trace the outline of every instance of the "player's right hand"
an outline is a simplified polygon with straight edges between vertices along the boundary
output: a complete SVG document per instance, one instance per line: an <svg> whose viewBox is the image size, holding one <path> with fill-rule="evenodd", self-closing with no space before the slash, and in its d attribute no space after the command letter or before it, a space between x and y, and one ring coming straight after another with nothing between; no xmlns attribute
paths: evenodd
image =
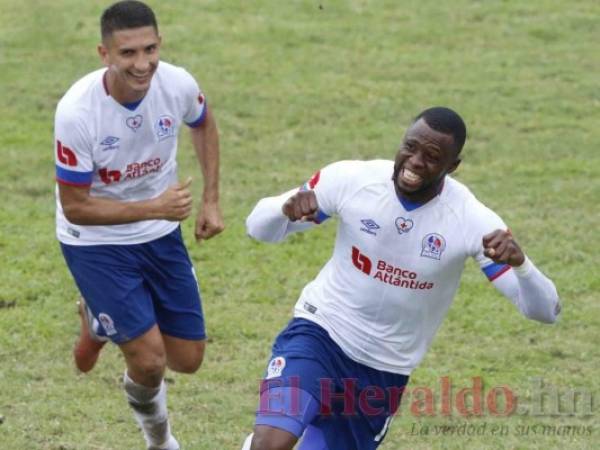
<svg viewBox="0 0 600 450"><path fill-rule="evenodd" d="M287 200L282 207L282 211L291 221L295 221L299 220L304 221L314 221L318 208L316 196L313 190L308 190L306 191L299 191Z"/></svg>
<svg viewBox="0 0 600 450"><path fill-rule="evenodd" d="M177 183L171 186L156 199L161 217L166 220L177 221L181 221L187 218L191 213L193 204L192 199L192 195L189 188L193 179L190 176L185 183Z"/></svg>

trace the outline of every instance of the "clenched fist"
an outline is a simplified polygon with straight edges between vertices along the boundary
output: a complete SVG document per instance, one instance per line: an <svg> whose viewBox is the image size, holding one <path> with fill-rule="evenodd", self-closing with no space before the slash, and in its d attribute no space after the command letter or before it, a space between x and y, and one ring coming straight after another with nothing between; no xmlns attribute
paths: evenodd
<svg viewBox="0 0 600 450"><path fill-rule="evenodd" d="M497 263L506 264L513 266L519 266L523 264L525 260L525 255L515 240L510 230L502 230L498 229L484 236L483 237L482 242L484 249L484 255L488 257Z"/></svg>
<svg viewBox="0 0 600 450"><path fill-rule="evenodd" d="M287 200L282 207L282 211L291 221L295 221L299 220L304 221L314 221L318 207L316 196L313 190L309 190L307 191L299 191Z"/></svg>

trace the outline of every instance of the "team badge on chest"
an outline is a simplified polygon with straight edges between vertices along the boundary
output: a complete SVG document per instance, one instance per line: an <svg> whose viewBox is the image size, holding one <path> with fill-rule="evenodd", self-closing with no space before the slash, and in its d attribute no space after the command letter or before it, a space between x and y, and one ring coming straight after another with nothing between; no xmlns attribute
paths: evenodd
<svg viewBox="0 0 600 450"><path fill-rule="evenodd" d="M143 122L143 116L141 115L137 115L135 116L131 116L126 119L126 125L135 132L136 130L140 128Z"/></svg>
<svg viewBox="0 0 600 450"><path fill-rule="evenodd" d="M167 115L160 116L155 125L155 128L158 139L161 141L170 137L173 137L175 133L174 119Z"/></svg>
<svg viewBox="0 0 600 450"><path fill-rule="evenodd" d="M421 256L430 258L440 260L443 252L445 249L446 245L444 237L439 234L435 233L429 233L423 238L422 245L422 249Z"/></svg>
<svg viewBox="0 0 600 450"><path fill-rule="evenodd" d="M414 223L411 219L407 219L403 217L399 217L395 219L395 224L399 234L401 234L408 233L413 227Z"/></svg>

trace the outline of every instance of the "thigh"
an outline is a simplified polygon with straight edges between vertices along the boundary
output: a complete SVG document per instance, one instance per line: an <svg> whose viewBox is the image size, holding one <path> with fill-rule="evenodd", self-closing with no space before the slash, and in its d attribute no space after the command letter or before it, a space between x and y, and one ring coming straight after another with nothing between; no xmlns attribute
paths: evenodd
<svg viewBox="0 0 600 450"><path fill-rule="evenodd" d="M162 333L177 338L194 341L200 341L206 338L204 319L198 282L195 273L193 266L183 242L180 229L178 228L170 234L150 243L144 244L144 273L145 281L151 290L156 317L156 321Z"/></svg>
<svg viewBox="0 0 600 450"><path fill-rule="evenodd" d="M306 429L303 435L299 446L297 450L330 450L326 442L325 437L322 430L314 426L309 425Z"/></svg>
<svg viewBox="0 0 600 450"><path fill-rule="evenodd" d="M279 449L292 450L298 439L294 434L286 430L267 425L255 425L253 432L253 435L251 449Z"/></svg>
<svg viewBox="0 0 600 450"><path fill-rule="evenodd" d="M375 450L383 441L400 401L401 395L408 380L406 376L378 371L350 361L349 364L336 374L330 390L323 390L320 400L321 404L321 414L310 424L320 430L329 450Z"/></svg>
<svg viewBox="0 0 600 450"><path fill-rule="evenodd" d="M375 450L383 440L393 414L398 406L402 390L408 380L406 376L379 371L351 360L320 326L303 320L294 319L278 337L273 347L273 356L268 367L265 382L278 382L286 386L297 386L301 389L310 393L319 405L319 410L310 423L310 432L306 435L313 440L319 438L324 441L329 450Z"/></svg>
<svg viewBox="0 0 600 450"><path fill-rule="evenodd" d="M100 324L98 334L108 336L113 342L120 344L136 338L150 329L155 323L155 319L151 296L140 270L133 246L100 245L88 246L76 246L61 244L62 251L68 266L82 295L93 314Z"/></svg>
<svg viewBox="0 0 600 450"><path fill-rule="evenodd" d="M319 389L319 380L329 378L331 375L320 361L321 356L318 350L320 341L317 336L310 336L310 328L298 328L292 321L277 338L273 346L273 353L267 366L263 380L260 387L260 397L256 415L256 427L265 427L282 430L293 435L296 439L301 436L306 428L319 414L320 404L317 400ZM261 428L265 434L266 428Z"/></svg>

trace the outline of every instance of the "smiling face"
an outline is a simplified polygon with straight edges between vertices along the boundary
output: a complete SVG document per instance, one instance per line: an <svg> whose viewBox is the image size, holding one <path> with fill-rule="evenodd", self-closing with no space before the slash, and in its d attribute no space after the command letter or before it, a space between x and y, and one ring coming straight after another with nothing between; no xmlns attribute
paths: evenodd
<svg viewBox="0 0 600 450"><path fill-rule="evenodd" d="M431 128L424 119L420 118L409 127L395 159L393 179L397 194L409 200L423 203L434 197L439 191L445 175L454 171L460 162L457 149L452 135L440 132Z"/></svg>
<svg viewBox="0 0 600 450"><path fill-rule="evenodd" d="M98 51L103 62L107 67L107 85L111 96L121 103L134 102L140 100L146 93L150 87L150 83L159 63L159 51L161 39L156 30L153 26L144 26L136 28L131 28L114 31L98 46Z"/></svg>

